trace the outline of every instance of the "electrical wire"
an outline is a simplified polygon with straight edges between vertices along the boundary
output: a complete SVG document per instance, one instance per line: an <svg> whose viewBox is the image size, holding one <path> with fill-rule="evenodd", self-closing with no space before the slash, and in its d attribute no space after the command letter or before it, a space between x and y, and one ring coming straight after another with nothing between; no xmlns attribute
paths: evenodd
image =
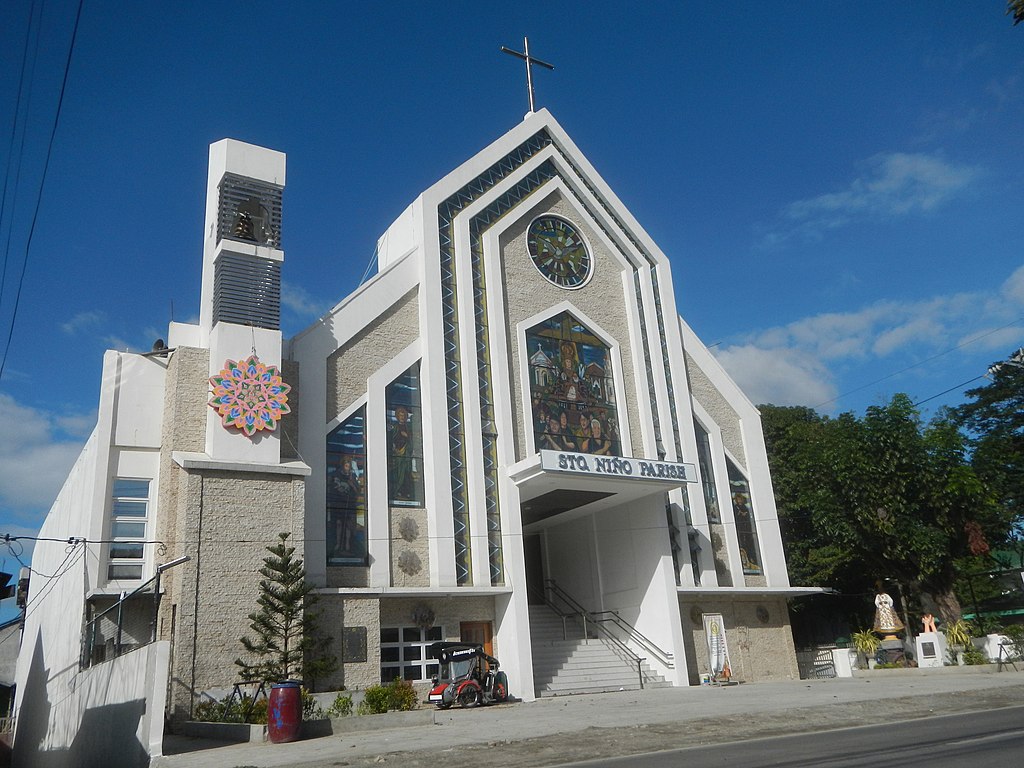
<svg viewBox="0 0 1024 768"><path fill-rule="evenodd" d="M830 399L810 407L816 409L829 404L874 385L895 377L901 374L930 362L976 342L991 335L1016 325L1024 319L1023 315L1006 324L978 335L953 347L931 356L911 365L856 388L849 390ZM946 392L933 396L937 397Z"/></svg>
<svg viewBox="0 0 1024 768"><path fill-rule="evenodd" d="M28 24L26 31L13 120L11 126L7 163L5 170L3 191L0 197L0 233L3 232L4 215L7 209L6 203L8 191L11 186L11 168L15 158L14 146L22 109L22 95L26 79L25 75L28 59L29 42L32 30L32 21L35 15L36 4L33 0L29 12ZM2 267L0 271L0 301L3 297L6 281L7 269L13 223L9 225ZM13 186L14 194L11 207L11 218L16 205L16 194L20 178L21 160L24 155L24 138L25 132L23 128L21 145L17 154L16 178ZM37 31L36 50L38 50L38 33ZM28 111L28 105L24 111Z"/></svg>
<svg viewBox="0 0 1024 768"><path fill-rule="evenodd" d="M79 1L67 56L55 115L47 147L46 155L30 226L16 292L12 316L2 358L0 358L0 382L2 380L16 324L31 245L36 227L44 188L50 162L69 75L71 62L80 21L84 0Z"/></svg>

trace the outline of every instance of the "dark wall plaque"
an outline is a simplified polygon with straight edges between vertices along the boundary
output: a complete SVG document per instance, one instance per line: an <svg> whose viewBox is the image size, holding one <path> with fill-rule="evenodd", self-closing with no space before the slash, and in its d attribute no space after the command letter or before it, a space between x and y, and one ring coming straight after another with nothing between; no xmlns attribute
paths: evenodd
<svg viewBox="0 0 1024 768"><path fill-rule="evenodd" d="M921 645L922 656L926 658L932 658L936 657L935 643L931 642L922 642Z"/></svg>
<svg viewBox="0 0 1024 768"><path fill-rule="evenodd" d="M346 663L363 663L367 661L367 627L345 627L342 631L342 661Z"/></svg>

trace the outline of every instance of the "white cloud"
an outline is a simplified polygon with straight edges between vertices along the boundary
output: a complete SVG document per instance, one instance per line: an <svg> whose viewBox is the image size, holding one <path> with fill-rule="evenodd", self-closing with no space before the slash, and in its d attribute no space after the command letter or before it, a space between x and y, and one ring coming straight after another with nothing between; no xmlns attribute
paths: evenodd
<svg viewBox="0 0 1024 768"><path fill-rule="evenodd" d="M831 400L837 393L827 368L811 354L797 349L763 349L750 345L726 346L715 350L715 356L751 401L755 403L771 403L777 405L803 405Z"/></svg>
<svg viewBox="0 0 1024 768"><path fill-rule="evenodd" d="M83 418L76 415L54 415L19 403L8 395L0 393L0 412L5 414L4 440L0 441L0 502L13 514L4 514L9 520L12 515L23 520L41 516L53 501L84 443L82 438ZM64 424L73 427L73 431L65 430Z"/></svg>
<svg viewBox="0 0 1024 768"><path fill-rule="evenodd" d="M282 281L281 290L281 304L285 307L301 317L318 318L325 314L331 307L330 303L315 299L301 286L284 281Z"/></svg>
<svg viewBox="0 0 1024 768"><path fill-rule="evenodd" d="M1020 266L1004 283L1000 292L1001 296L1019 307L1024 307L1024 266Z"/></svg>
<svg viewBox="0 0 1024 768"><path fill-rule="evenodd" d="M864 163L864 172L839 191L820 195L791 203L782 211L780 223L764 239L765 245L776 245L794 237L817 239L826 231L841 227L858 218L885 218L930 212L964 192L982 173L978 168L951 163L937 156L920 153L895 153L877 154Z"/></svg>
<svg viewBox="0 0 1024 768"><path fill-rule="evenodd" d="M892 371L962 348L966 351L1008 353L1024 341L1024 324L1020 317L1024 302L1024 267L1019 268L995 291L942 295L915 302L882 301L854 312L821 314L758 331L716 350L716 356L754 403L819 405L829 402L837 395L832 366L862 365L881 360Z"/></svg>
<svg viewBox="0 0 1024 768"><path fill-rule="evenodd" d="M69 320L60 325L62 331L69 335L75 335L81 332L90 331L94 331L106 323L106 315L101 311L88 311L78 313Z"/></svg>

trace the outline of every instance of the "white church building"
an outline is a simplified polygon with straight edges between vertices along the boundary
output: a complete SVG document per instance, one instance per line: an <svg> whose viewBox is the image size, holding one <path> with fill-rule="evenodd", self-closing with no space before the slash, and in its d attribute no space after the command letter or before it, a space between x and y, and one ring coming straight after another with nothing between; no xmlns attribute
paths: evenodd
<svg viewBox="0 0 1024 768"><path fill-rule="evenodd" d="M679 315L671 263L549 113L541 109L418 196L379 239L378 273L298 336L284 340L279 326L281 274L287 269L282 232L285 155L228 139L211 145L199 324L171 323L164 348L145 354L106 352L97 426L41 530L45 539L85 530L86 540L38 544L35 570L64 575L31 595L17 682L18 740L45 750L71 750L95 706L96 674L128 690L114 708L147 702L136 730L142 750L158 749L162 712L175 722L188 718L202 691L231 689L256 600L264 549L287 531L319 596L319 624L339 665L317 688L357 690L398 676L423 686L437 667L425 648L437 639L481 642L501 661L512 695L522 698L646 685L695 685L707 674L750 682L798 677L786 599L813 591L789 583L758 412ZM581 643L606 656L578 663Z"/></svg>

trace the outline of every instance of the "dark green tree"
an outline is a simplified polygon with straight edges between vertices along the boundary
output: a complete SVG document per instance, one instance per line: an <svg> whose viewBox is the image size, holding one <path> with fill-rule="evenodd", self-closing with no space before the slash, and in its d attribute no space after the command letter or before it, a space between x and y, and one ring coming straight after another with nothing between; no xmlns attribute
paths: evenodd
<svg viewBox="0 0 1024 768"><path fill-rule="evenodd" d="M789 562L808 583L834 585L837 580L869 591L877 578L893 578L913 593L926 593L933 599L945 621L960 618L960 604L954 588L958 559L982 552L990 540L1004 536L1008 526L991 493L970 466L964 435L946 414L925 425L906 395L896 395L888 405L870 407L862 419L848 412L831 419L805 409L777 409L773 406L762 406L766 437Z"/></svg>
<svg viewBox="0 0 1024 768"><path fill-rule="evenodd" d="M316 601L312 586L307 583L302 559L295 557L295 548L287 544L289 533L279 533L279 543L266 547L269 554L259 572L262 577L258 600L259 610L248 615L254 638L246 636L239 639L251 660L235 659L244 679L271 682L299 678L312 688L317 678L330 673L336 668L336 659L326 651L331 638L318 636L316 626L317 614L311 610Z"/></svg>
<svg viewBox="0 0 1024 768"><path fill-rule="evenodd" d="M1024 20L1024 0L1008 0L1006 13L1013 16L1014 22L1014 26Z"/></svg>

